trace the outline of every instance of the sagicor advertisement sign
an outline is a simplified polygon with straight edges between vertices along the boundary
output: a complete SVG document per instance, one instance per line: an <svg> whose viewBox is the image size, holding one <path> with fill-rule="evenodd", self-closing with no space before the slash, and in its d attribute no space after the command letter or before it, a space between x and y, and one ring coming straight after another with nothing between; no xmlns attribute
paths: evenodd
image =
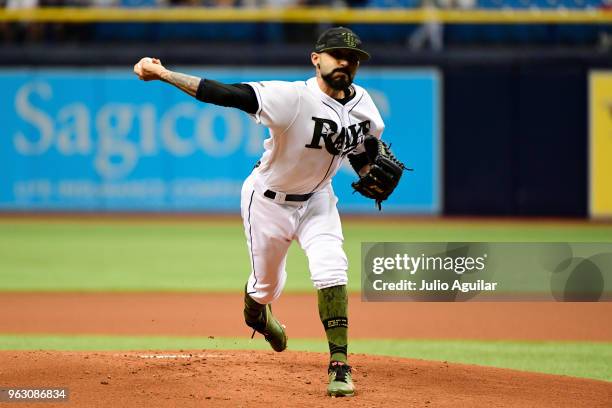
<svg viewBox="0 0 612 408"><path fill-rule="evenodd" d="M81 70L24 69L0 71L0 164L0 210L118 211L198 211L233 212L238 210L241 185L262 153L267 131L244 112L202 103L167 84L159 82L143 83L128 70ZM436 70L407 70L363 69L358 73L357 82L368 90L377 104L387 127L382 139L391 143L395 154L416 171L405 173L397 190L383 207L385 212L432 214L440 211L440 81ZM216 69L172 67L176 70L229 83L257 80L303 80L313 75L313 70L232 68ZM347 162L333 181L341 210L347 212L376 212L372 201L353 193L350 184L357 177Z"/></svg>

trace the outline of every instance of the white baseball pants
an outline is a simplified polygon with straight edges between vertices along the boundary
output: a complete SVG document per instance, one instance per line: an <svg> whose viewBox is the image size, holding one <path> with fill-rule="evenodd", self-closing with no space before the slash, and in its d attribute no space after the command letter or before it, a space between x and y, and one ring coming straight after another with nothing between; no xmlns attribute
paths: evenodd
<svg viewBox="0 0 612 408"><path fill-rule="evenodd" d="M260 304L269 304L279 297L285 285L287 274L285 269L287 252L294 238L305 252L308 260L311 279L315 288L319 289L346 284L348 263L347 258L342 247L343 239L340 220L336 205L337 199L330 184L304 202L281 203L263 196L261 188L256 188L255 180L257 176L256 171L244 181L241 194L241 211L251 263L251 272L247 285L247 293Z"/></svg>

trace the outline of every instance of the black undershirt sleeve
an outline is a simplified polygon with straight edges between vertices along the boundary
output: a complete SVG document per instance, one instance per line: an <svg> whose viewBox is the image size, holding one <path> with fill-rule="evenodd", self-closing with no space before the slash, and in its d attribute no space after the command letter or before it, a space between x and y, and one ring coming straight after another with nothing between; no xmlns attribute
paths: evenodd
<svg viewBox="0 0 612 408"><path fill-rule="evenodd" d="M199 84L195 98L203 102L210 103L221 106L237 108L250 114L255 114L259 109L259 104L255 92L252 87L247 84L237 83L239 84L225 84L212 80L206 79L202 79Z"/></svg>

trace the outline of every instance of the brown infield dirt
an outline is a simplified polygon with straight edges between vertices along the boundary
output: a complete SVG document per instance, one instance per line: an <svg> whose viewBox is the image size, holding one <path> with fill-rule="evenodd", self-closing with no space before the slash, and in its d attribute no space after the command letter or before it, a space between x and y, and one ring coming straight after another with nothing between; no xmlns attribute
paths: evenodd
<svg viewBox="0 0 612 408"><path fill-rule="evenodd" d="M0 333L137 335L249 337L251 332L242 319L243 294L201 293L5 293L0 293ZM458 302L454 303L410 302L362 302L359 295L351 295L349 300L350 338L523 340L612 341L612 302ZM283 294L274 305L274 313L287 327L288 336L296 338L324 338L324 333L318 316L316 292L308 294Z"/></svg>
<svg viewBox="0 0 612 408"><path fill-rule="evenodd" d="M612 400L612 383L600 381L459 364L356 354L351 355L357 394L354 398L331 399L325 395L327 355L321 353L205 350L149 351L122 352L0 351L0 387L69 387L69 403L20 403L9 406L64 407L192 407L201 406L254 407L287 406L418 407L608 407ZM80 293L1 293L0 298L0 334L76 334L221 336L246 337L250 335L241 318L242 298L240 294L146 293L85 294ZM612 315L612 303L364 303L357 295L350 298L350 338L405 338L612 341L612 330L608 317ZM317 313L315 293L300 295L283 295L274 308L278 317L287 324L290 338L323 338L324 334Z"/></svg>
<svg viewBox="0 0 612 408"><path fill-rule="evenodd" d="M358 392L354 398L330 398L325 396L326 380L324 369L327 356L319 353L251 351L201 351L155 352L0 352L3 382L36 386L64 386L70 388L69 403L28 405L43 407L190 407L211 406L234 407L460 407L608 407L612 397L612 385L606 382L467 365L353 354L350 359L355 368L354 379Z"/></svg>

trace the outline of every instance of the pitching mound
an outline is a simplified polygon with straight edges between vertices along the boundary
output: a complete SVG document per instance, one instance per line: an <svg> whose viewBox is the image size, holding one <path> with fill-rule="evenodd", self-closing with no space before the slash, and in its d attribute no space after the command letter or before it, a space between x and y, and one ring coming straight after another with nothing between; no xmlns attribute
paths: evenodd
<svg viewBox="0 0 612 408"><path fill-rule="evenodd" d="M330 398L325 396L327 356L319 353L242 351L180 351L171 352L46 352L0 352L0 386L43 387L69 387L70 403L48 404L44 406L115 407L171 407L219 406L236 407L305 406L330 406ZM412 407L546 407L605 407L612 399L612 383L599 381L456 364L353 354L354 378L358 393L355 397L334 400L342 406L361 407L385 406Z"/></svg>

